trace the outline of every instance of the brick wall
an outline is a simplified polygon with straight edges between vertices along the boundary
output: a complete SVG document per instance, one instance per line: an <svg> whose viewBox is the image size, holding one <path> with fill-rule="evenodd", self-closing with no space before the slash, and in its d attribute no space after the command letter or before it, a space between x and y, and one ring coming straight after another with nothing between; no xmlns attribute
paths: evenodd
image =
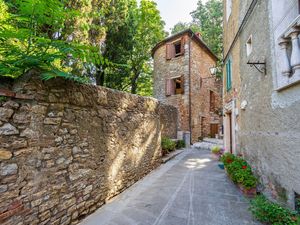
<svg viewBox="0 0 300 225"><path fill-rule="evenodd" d="M167 110L172 120L177 118L176 109L164 106L157 101L151 98L145 98L91 85L80 85L56 79L51 81L43 82L38 79L32 78L27 81L16 82L13 86L11 91L1 91L0 95L11 96L1 100L0 110L0 224L75 224L83 217L93 212L111 198L144 176L159 165L161 160L161 127L170 125L168 117L159 115ZM170 127L167 133L176 133Z"/></svg>

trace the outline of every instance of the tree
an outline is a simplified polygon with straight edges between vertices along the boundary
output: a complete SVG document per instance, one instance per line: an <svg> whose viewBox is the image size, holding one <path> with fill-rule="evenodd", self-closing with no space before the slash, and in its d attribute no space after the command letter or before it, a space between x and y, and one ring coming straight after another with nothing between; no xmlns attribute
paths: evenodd
<svg viewBox="0 0 300 225"><path fill-rule="evenodd" d="M144 78L151 75L151 65L149 62L151 59L151 51L154 45L165 38L164 23L161 18L160 13L155 2L151 0L141 0L139 9L136 16L137 18L137 27L133 41L134 43L134 47L129 58L129 64L131 68L130 83L131 81L131 93L137 93L138 87L138 80L143 73Z"/></svg>
<svg viewBox="0 0 300 225"><path fill-rule="evenodd" d="M188 23L178 22L178 23L174 25L174 26L171 30L171 34L173 35L185 30L190 29L194 32L200 32L201 30L200 26L196 23Z"/></svg>
<svg viewBox="0 0 300 225"><path fill-rule="evenodd" d="M78 30L72 21L85 17L84 13L68 5L69 1L55 0L40 1L34 0L17 0L4 2L1 0L1 9L6 8L7 16L1 22L0 37L0 75L5 76L18 77L33 68L39 69L42 73L44 79L48 79L58 76L83 82L87 82L89 80L85 77L86 65L98 63L103 61L96 47L89 44L87 36L82 35L82 38L70 38L77 30L79 34L84 34L83 30L88 30L89 24L89 20L83 20Z"/></svg>
<svg viewBox="0 0 300 225"><path fill-rule="evenodd" d="M200 28L200 30L203 39L217 56L221 59L222 57L222 45L223 41L222 34L223 30L222 26L223 16L223 4L221 0L209 0L203 5L202 0L198 0L197 9L191 13L193 19L193 23L197 24Z"/></svg>
<svg viewBox="0 0 300 225"><path fill-rule="evenodd" d="M132 93L139 93L145 95L150 95L152 90L152 77L151 50L154 45L165 37L165 34L163 30L164 24L157 9L156 3L150 0L142 0L138 8L136 0L127 0L128 8L127 15L123 23L116 23L112 26L108 27L105 45L105 49L103 53L104 57L111 61L112 65L105 68L102 72L102 85L121 90L128 91Z"/></svg>

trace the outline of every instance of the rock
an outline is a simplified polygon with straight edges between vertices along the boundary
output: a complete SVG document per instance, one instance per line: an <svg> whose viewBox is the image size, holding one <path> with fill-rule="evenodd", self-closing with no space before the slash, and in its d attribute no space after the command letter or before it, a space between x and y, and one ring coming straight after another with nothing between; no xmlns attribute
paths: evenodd
<svg viewBox="0 0 300 225"><path fill-rule="evenodd" d="M6 123L0 127L0 135L7 135L5 136L19 134L19 132L16 127L12 126L10 123Z"/></svg>
<svg viewBox="0 0 300 225"><path fill-rule="evenodd" d="M2 107L0 107L0 120L6 122L8 122L12 115L13 115L14 111L14 110Z"/></svg>
<svg viewBox="0 0 300 225"><path fill-rule="evenodd" d="M13 164L2 165L1 163L0 171L0 175L5 176L17 174L18 170L18 168L17 164L13 163Z"/></svg>
<svg viewBox="0 0 300 225"><path fill-rule="evenodd" d="M3 104L3 107L13 109L18 109L19 108L19 104L18 103L11 100L10 100Z"/></svg>
<svg viewBox="0 0 300 225"><path fill-rule="evenodd" d="M79 147L75 146L74 148L73 146L72 153L75 155L82 152L82 151Z"/></svg>
<svg viewBox="0 0 300 225"><path fill-rule="evenodd" d="M44 120L44 124L49 125L59 125L61 121L61 118L45 118Z"/></svg>
<svg viewBox="0 0 300 225"><path fill-rule="evenodd" d="M66 159L62 157L56 160L56 164L62 164L65 160Z"/></svg>
<svg viewBox="0 0 300 225"><path fill-rule="evenodd" d="M29 113L25 112L21 112L23 113L16 113L13 117L13 122L15 123L22 124L29 123L31 118Z"/></svg>
<svg viewBox="0 0 300 225"><path fill-rule="evenodd" d="M58 144L62 143L63 139L62 137L57 137L55 140L56 143Z"/></svg>
<svg viewBox="0 0 300 225"><path fill-rule="evenodd" d="M11 152L4 149L0 149L0 160L7 160L11 158L12 158L12 153Z"/></svg>
<svg viewBox="0 0 300 225"><path fill-rule="evenodd" d="M91 185L87 186L84 190L83 195L86 195L90 193L93 189L93 185Z"/></svg>
<svg viewBox="0 0 300 225"><path fill-rule="evenodd" d="M73 135L77 134L77 130L76 129L72 129L70 132L71 135Z"/></svg>
<svg viewBox="0 0 300 225"><path fill-rule="evenodd" d="M25 129L25 130L21 132L20 137L35 138L39 137L38 136L38 132L32 130L28 128Z"/></svg>
<svg viewBox="0 0 300 225"><path fill-rule="evenodd" d="M12 142L11 147L12 149L16 149L25 148L27 147L27 141L23 139L18 139L20 140L14 140L16 141Z"/></svg>
<svg viewBox="0 0 300 225"><path fill-rule="evenodd" d="M8 186L6 185L0 185L0 193L6 192L8 190Z"/></svg>
<svg viewBox="0 0 300 225"><path fill-rule="evenodd" d="M40 105L36 105L32 107L32 111L33 113L42 115L46 114L47 110L47 107Z"/></svg>

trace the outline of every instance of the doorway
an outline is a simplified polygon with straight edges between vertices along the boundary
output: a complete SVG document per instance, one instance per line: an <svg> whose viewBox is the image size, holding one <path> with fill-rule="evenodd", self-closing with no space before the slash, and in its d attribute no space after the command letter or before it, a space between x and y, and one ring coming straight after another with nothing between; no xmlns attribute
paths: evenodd
<svg viewBox="0 0 300 225"><path fill-rule="evenodd" d="M210 135L212 138L216 138L216 134L217 136L219 132L219 128L218 124L210 124Z"/></svg>

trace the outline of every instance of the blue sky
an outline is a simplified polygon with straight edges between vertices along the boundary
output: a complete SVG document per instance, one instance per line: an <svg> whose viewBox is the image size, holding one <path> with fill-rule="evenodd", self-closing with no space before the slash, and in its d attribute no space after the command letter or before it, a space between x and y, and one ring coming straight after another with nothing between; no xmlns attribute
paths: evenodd
<svg viewBox="0 0 300 225"><path fill-rule="evenodd" d="M166 23L165 30L169 32L172 27L177 23L180 21L183 22L190 22L192 19L190 15L190 12L194 11L196 9L198 0L153 0L156 2L161 13L162 18L165 22Z"/></svg>

